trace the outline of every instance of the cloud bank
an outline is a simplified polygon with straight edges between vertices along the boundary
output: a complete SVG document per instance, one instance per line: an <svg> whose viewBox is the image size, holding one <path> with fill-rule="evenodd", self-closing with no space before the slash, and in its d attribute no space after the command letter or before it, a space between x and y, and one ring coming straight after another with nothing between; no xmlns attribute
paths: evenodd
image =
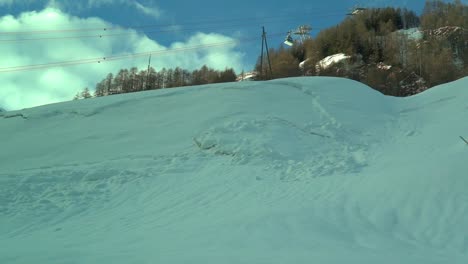
<svg viewBox="0 0 468 264"><path fill-rule="evenodd" d="M148 2L142 3L136 0L87 0L83 1L69 0L48 0L46 6L55 8L66 11L79 10L84 10L108 6L117 5L122 8L132 8L143 14L157 19L161 17L163 11L155 5L152 1ZM8 0L2 0L5 1L10 1Z"/></svg>
<svg viewBox="0 0 468 264"><path fill-rule="evenodd" d="M150 51L166 51L170 49L183 49L196 46L235 40L230 37L212 33L196 33L187 39L165 46L139 32L129 29L121 29L118 36L105 36L106 32L59 32L44 34L4 34L0 36L0 53L3 57L0 61L0 68L9 68L19 66L93 58L105 57L110 55L131 54ZM136 66L142 69L146 67L148 57L65 67L59 67L28 71L4 72L0 72L0 106L8 110L12 110L69 100L79 91L86 87L93 89L95 84L104 78L109 72L115 73L120 69ZM102 28L109 28L115 26L97 17L83 18L72 16L56 8L49 7L41 11L24 12L16 17L9 15L0 17L0 32L15 32L36 30ZM165 54L153 55L153 67L158 70L164 67L169 68L179 67L191 70L198 68L205 64L216 69L231 67L238 71L242 69L243 53L236 51L236 44L199 50L188 50L184 52L172 52ZM43 38L48 40L20 41L25 39ZM85 35L94 37L66 38ZM89 1L95 4L102 1Z"/></svg>

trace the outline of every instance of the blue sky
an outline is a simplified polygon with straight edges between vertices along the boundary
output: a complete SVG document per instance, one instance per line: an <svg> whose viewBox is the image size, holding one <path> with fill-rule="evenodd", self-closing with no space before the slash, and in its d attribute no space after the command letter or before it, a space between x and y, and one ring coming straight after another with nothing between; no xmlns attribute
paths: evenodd
<svg viewBox="0 0 468 264"><path fill-rule="evenodd" d="M298 0L288 1L218 1L210 0L188 1L116 0L23 0L0 0L0 53L5 54L0 62L0 105L7 109L14 109L67 100L85 87L93 89L95 84L111 72L116 73L119 69L136 66L142 69L147 65L148 56L103 63L94 62L76 66L49 68L31 71L16 70L11 72L12 67L106 57L116 55L142 53L152 51L163 51L153 55L153 66L157 69L179 67L191 70L206 65L218 69L233 67L237 72L251 70L260 53L261 43L261 27L266 26L269 47L280 47L287 31L303 24L312 25L314 36L319 30L335 25L344 19L346 13L355 6L373 7L390 6L406 7L419 13L424 5L424 0L411 1L407 0L379 0L365 1L343 0L313 1ZM209 46L214 44L219 46L203 49L190 50L192 48ZM64 29L73 29L78 31L50 31ZM25 31L30 32L26 34L16 34Z"/></svg>

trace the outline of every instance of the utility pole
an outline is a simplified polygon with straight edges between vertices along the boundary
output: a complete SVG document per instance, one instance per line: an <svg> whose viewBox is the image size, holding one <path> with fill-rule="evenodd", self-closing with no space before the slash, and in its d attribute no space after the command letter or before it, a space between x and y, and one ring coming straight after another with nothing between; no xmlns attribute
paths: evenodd
<svg viewBox="0 0 468 264"><path fill-rule="evenodd" d="M272 71L271 64L270 60L268 47L266 35L265 29L266 28L262 27L262 41L261 56L261 60L260 65L261 63L260 72L261 77L263 77L263 63L264 45L266 49L267 58L270 72L270 78L272 75Z"/></svg>
<svg viewBox="0 0 468 264"><path fill-rule="evenodd" d="M149 90L149 79L151 59L151 54L150 54L148 63L147 74L146 86L146 90Z"/></svg>

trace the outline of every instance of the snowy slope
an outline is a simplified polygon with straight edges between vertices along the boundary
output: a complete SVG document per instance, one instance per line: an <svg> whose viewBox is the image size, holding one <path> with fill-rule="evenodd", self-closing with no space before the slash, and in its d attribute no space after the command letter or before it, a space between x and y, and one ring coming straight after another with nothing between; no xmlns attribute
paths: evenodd
<svg viewBox="0 0 468 264"><path fill-rule="evenodd" d="M410 98L386 97L359 83L343 79L314 77L284 79L266 82L247 82L154 91L62 103L7 113L0 117L0 232L0 263L324 263L468 263L468 147L458 136L468 137L468 102L467 78L428 91Z"/></svg>

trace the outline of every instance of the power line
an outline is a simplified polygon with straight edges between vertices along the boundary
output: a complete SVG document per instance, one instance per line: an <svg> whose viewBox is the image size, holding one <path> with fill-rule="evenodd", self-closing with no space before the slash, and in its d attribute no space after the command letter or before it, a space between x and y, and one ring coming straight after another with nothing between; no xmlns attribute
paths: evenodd
<svg viewBox="0 0 468 264"><path fill-rule="evenodd" d="M135 34L135 32L125 32L121 33L106 34L88 35L66 36L53 37L31 38L6 39L0 39L0 43L22 42L35 41L43 41L62 40L77 39L98 38L115 37L122 36L126 36ZM191 31L211 29L219 29L219 26L213 26L209 27L197 28L173 29L165 29L143 32L147 35L149 34L160 33L164 33L184 31ZM222 30L233 28L238 28L236 27L247 25L247 23L241 23L243 24L230 25L227 27L223 27ZM313 30L319 30L318 28Z"/></svg>
<svg viewBox="0 0 468 264"><path fill-rule="evenodd" d="M57 29L49 29L9 32L0 32L0 43L19 42L50 40L83 39L86 38L99 38L131 35L139 32L108 33L106 32L121 30L129 30L126 28L112 26L114 27L97 27L79 28ZM98 63L139 57L144 56L157 55L161 56L170 53L192 51L200 49L224 46L242 43L255 40L258 38L245 38L236 40L195 46L182 48L151 51L130 54L114 55L90 58L38 64L27 65L6 67L0 68L0 73L25 71L42 69L56 67L61 67L85 64ZM154 25L150 25L136 26L132 29L145 29L158 28L156 30L141 32L145 34L173 32L202 30L212 28L220 29L220 24L225 23L221 28L223 31L229 28L247 25L252 25L252 20L257 21L269 21L272 23L299 20L298 14L292 15L282 15L247 18L238 18L232 19L196 21L189 24L192 27L180 29L174 29L172 24L167 24L165 28L161 28L162 24ZM9 36L24 35L26 34L32 35L37 34L62 34L62 36L54 36L34 38L25 38L1 39L2 36ZM106 33L108 34L77 35L73 36L66 35L67 33L85 32ZM342 15L341 11L340 13L331 14L321 13L313 17L321 16ZM270 34L270 38L279 35L284 35L283 32L278 34ZM310 12L304 14L311 14ZM180 24L175 26L182 26ZM232 24L237 21L238 23Z"/></svg>
<svg viewBox="0 0 468 264"><path fill-rule="evenodd" d="M17 66L7 67L0 68L0 73L26 71L50 68L59 67L71 66L84 64L99 63L111 61L122 60L131 58L146 57L150 55L154 56L158 56L165 55L171 53L183 52L192 51L209 48L219 47L232 45L241 43L241 42L249 42L258 40L258 36L254 38L245 38L229 41L207 44L188 47L163 50L158 50L135 53L130 54L114 55L99 57L85 59L81 59L66 61L38 64ZM277 33L272 35L281 35L284 33Z"/></svg>
<svg viewBox="0 0 468 264"><path fill-rule="evenodd" d="M259 21L264 24L269 21L267 20L281 22L294 20L305 19L300 15L311 15L315 18L320 17L327 17L343 15L343 12L329 13L318 13L307 12L300 14L295 13L293 14L287 14L272 16L242 18L228 19L206 20L197 21L175 24L160 24L140 25L136 25L125 27L116 26L104 27L75 28L53 29L30 30L26 31L22 31L0 32L0 36L5 35L20 35L43 34L65 33L88 32L106 32L118 30L142 29L155 28L164 28L180 27L188 25L192 26L195 25L209 25L218 26L223 23L238 22L247 22L252 25L252 21Z"/></svg>

